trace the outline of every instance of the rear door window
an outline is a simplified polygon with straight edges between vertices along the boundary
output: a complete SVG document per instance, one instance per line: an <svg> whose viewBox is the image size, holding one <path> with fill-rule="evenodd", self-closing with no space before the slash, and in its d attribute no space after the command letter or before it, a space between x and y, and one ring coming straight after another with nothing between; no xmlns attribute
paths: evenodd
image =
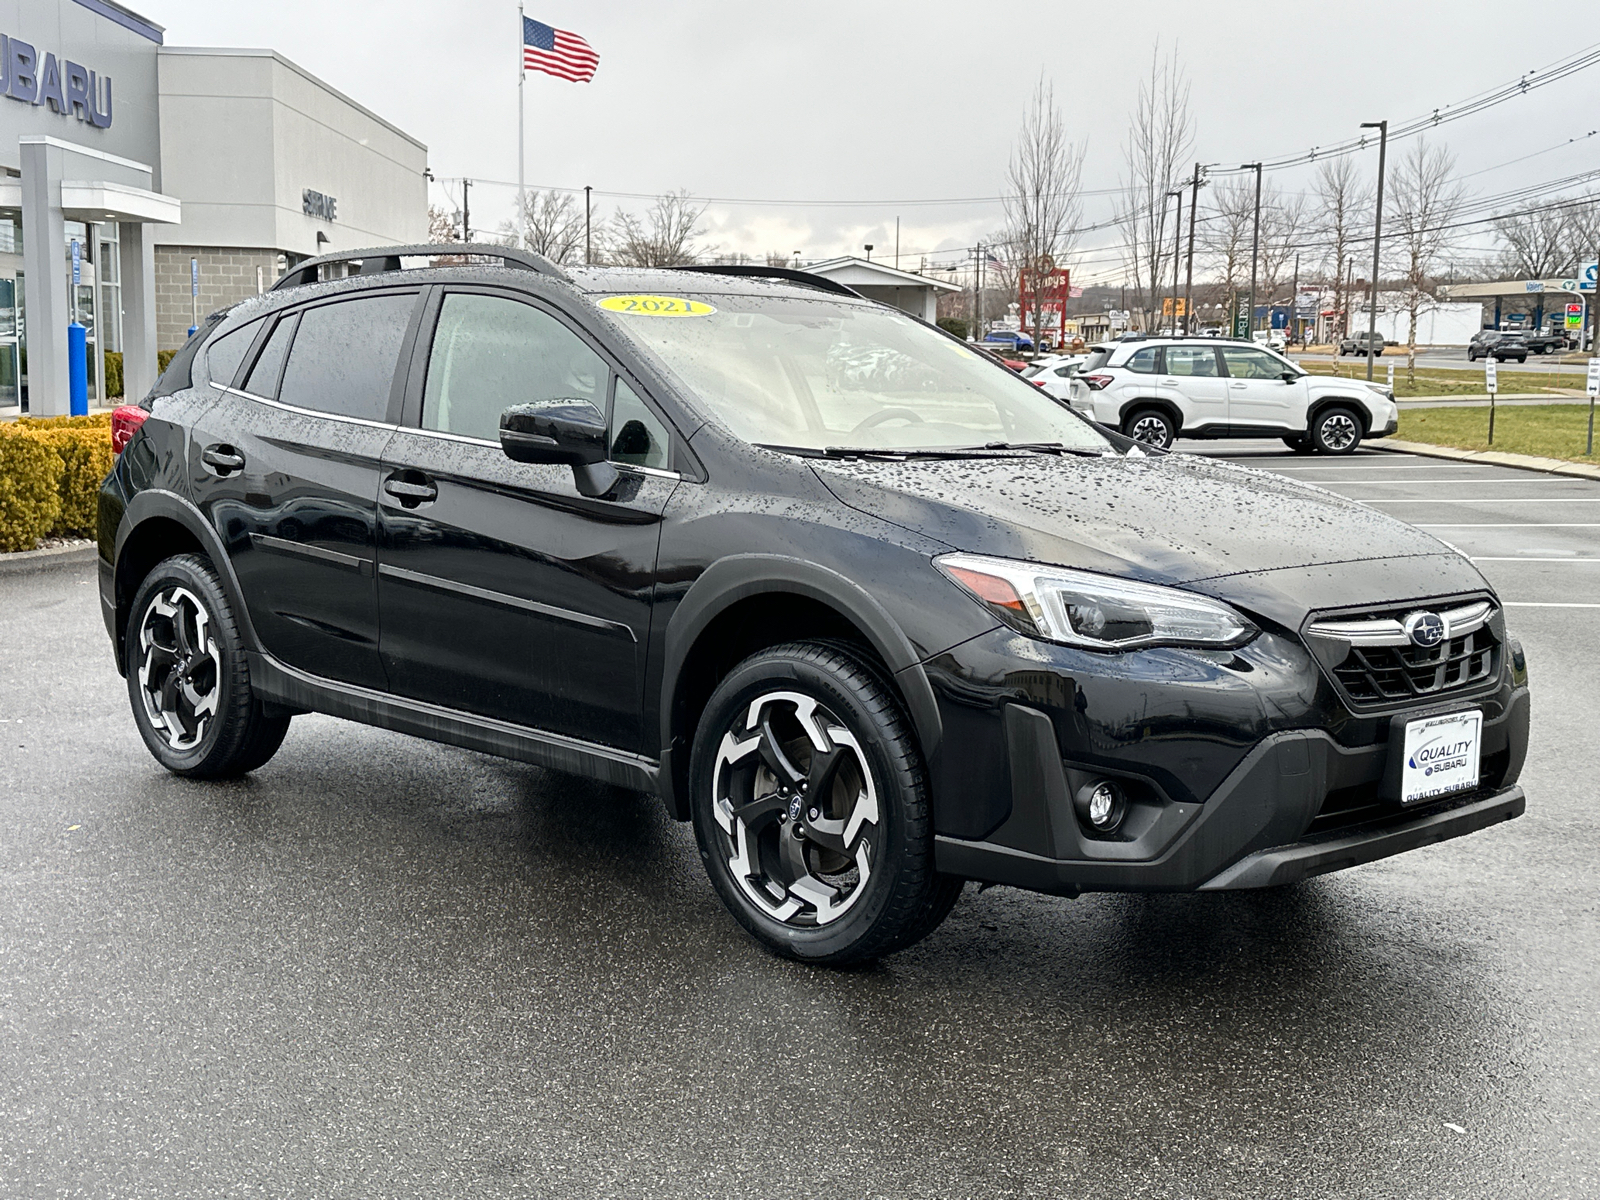
<svg viewBox="0 0 1600 1200"><path fill-rule="evenodd" d="M1215 347L1169 346L1166 350L1166 374L1177 376L1196 377L1217 377L1219 373Z"/></svg>
<svg viewBox="0 0 1600 1200"><path fill-rule="evenodd" d="M399 353L417 296L413 293L353 297L303 310L284 372L279 397L282 402L332 415L377 422L388 422L391 390Z"/></svg>

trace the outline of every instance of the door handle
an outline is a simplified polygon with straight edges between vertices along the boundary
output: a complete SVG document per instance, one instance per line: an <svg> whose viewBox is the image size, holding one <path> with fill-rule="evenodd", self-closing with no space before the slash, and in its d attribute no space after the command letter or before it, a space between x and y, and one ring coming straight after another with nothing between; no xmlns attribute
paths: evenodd
<svg viewBox="0 0 1600 1200"><path fill-rule="evenodd" d="M383 485L384 491L397 500L403 507L411 508L434 501L438 494L437 486L424 478L422 483L401 477L390 477Z"/></svg>
<svg viewBox="0 0 1600 1200"><path fill-rule="evenodd" d="M1248 385L1245 382L1235 381L1231 383L1231 387L1235 389L1246 389Z"/></svg>
<svg viewBox="0 0 1600 1200"><path fill-rule="evenodd" d="M246 462L245 457L233 447L225 444L219 444L204 448L201 457L203 463L212 469L215 474L222 476L242 469Z"/></svg>

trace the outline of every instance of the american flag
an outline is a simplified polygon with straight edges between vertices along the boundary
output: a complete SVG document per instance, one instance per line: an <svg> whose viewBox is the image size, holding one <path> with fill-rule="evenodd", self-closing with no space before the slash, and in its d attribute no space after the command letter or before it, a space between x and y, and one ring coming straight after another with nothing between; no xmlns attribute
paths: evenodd
<svg viewBox="0 0 1600 1200"><path fill-rule="evenodd" d="M573 82L587 82L592 79L599 63L599 57L581 36L523 17L523 65L525 70L539 70Z"/></svg>

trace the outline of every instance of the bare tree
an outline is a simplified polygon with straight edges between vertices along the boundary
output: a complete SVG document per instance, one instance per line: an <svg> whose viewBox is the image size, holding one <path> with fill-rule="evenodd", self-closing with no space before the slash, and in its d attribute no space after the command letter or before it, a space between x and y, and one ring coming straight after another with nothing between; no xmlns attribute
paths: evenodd
<svg viewBox="0 0 1600 1200"><path fill-rule="evenodd" d="M450 211L430 204L428 211L429 223L429 241L434 244L460 242L460 228L457 215Z"/></svg>
<svg viewBox="0 0 1600 1200"><path fill-rule="evenodd" d="M585 243L585 223L582 205L573 194L555 191L534 189L527 192L524 198L524 220L522 246L558 264L581 263L584 257ZM501 225L501 232L512 246L516 244L516 222L506 222Z"/></svg>
<svg viewBox="0 0 1600 1200"><path fill-rule="evenodd" d="M1600 196L1590 195L1583 202L1564 208L1565 258L1575 272L1584 264L1600 260L1600 211Z"/></svg>
<svg viewBox="0 0 1600 1200"><path fill-rule="evenodd" d="M1145 327L1149 329L1163 280L1170 274L1170 240L1165 224L1171 204L1167 195L1181 186L1192 148L1194 125L1189 108L1190 86L1173 49L1163 62L1158 45L1153 49L1149 77L1142 81L1124 153L1126 173L1122 181L1123 193L1118 214L1125 231L1125 249L1138 303L1145 315Z"/></svg>
<svg viewBox="0 0 1600 1200"><path fill-rule="evenodd" d="M1260 264L1261 278L1269 309L1276 296L1278 287L1293 280L1293 265L1306 224L1304 198L1300 196L1286 196L1276 185L1269 182L1263 188L1260 229ZM1295 304L1292 296L1289 304Z"/></svg>
<svg viewBox="0 0 1600 1200"><path fill-rule="evenodd" d="M1227 312L1233 313L1235 305L1234 298L1248 285L1254 217L1254 183L1240 177L1224 177L1208 189L1210 201L1206 215L1199 227L1199 247L1211 261L1213 271L1217 273Z"/></svg>
<svg viewBox="0 0 1600 1200"><path fill-rule="evenodd" d="M1414 380L1417 325L1420 312L1435 302L1432 290L1439 260L1459 241L1459 232L1451 228L1465 200L1465 189L1455 176L1455 157L1447 150L1419 138L1402 157L1392 180L1393 259L1398 269L1402 300L1408 315L1408 380Z"/></svg>
<svg viewBox="0 0 1600 1200"><path fill-rule="evenodd" d="M1074 247L1081 210L1080 193L1084 146L1068 139L1061 111L1054 98L1053 87L1041 74L1024 114L1021 128L1008 165L1003 205L1006 223L1005 237L1011 262L1036 292ZM1033 341L1041 345L1045 319L1041 303L1034 303ZM1018 313L1025 322L1027 313Z"/></svg>
<svg viewBox="0 0 1600 1200"><path fill-rule="evenodd" d="M1345 294L1345 279L1347 267L1354 257L1358 241L1371 224L1372 189L1360 180L1353 160L1349 155L1321 162L1314 182L1315 210L1315 232L1325 246L1324 267L1331 268L1333 280L1333 310L1343 318L1349 299ZM1334 332L1335 338L1343 336L1347 331L1342 326Z"/></svg>
<svg viewBox="0 0 1600 1200"><path fill-rule="evenodd" d="M707 205L691 198L687 191L676 191L658 196L643 220L631 213L619 213L616 218L610 260L618 265L667 267L693 264L702 255L714 252L715 248L695 244L708 231L700 224Z"/></svg>

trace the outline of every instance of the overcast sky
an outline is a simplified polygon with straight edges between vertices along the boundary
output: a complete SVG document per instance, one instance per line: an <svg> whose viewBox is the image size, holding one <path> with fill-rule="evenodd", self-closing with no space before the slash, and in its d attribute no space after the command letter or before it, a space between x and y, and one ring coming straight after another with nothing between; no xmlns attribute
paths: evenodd
<svg viewBox="0 0 1600 1200"><path fill-rule="evenodd" d="M1000 225L998 202L929 205L927 201L996 196L1027 95L1042 70L1053 81L1073 135L1088 141L1084 187L1092 192L1117 186L1129 114L1153 47L1176 45L1192 86L1196 158L1225 164L1292 154L1354 135L1360 121L1421 117L1600 42L1600 4L1513 9L1483 0L1322 5L1163 2L958 4L939 0L529 0L528 15L586 37L602 59L594 82L576 85L537 73L527 76L527 182L596 190L600 209L642 203L604 193L654 194L679 187L711 199L711 240L728 249L825 257L875 245L874 259L893 254L895 216L901 217L901 265L916 268L922 254L968 246ZM428 144L436 205L456 206L461 175L474 177L473 226L509 219L516 180L518 33L515 3L494 0L133 0L133 7L167 28L168 45L270 46ZM1472 191L1485 195L1600 167L1600 135L1566 146L1600 125L1600 67L1440 129ZM1114 232L1085 237L1078 280L1119 277ZM1086 221L1110 216L1110 195L1086 196ZM1290 192L1307 187L1307 171L1283 171L1276 181ZM842 207L793 201L886 201ZM786 201L782 204L731 204L726 199Z"/></svg>

